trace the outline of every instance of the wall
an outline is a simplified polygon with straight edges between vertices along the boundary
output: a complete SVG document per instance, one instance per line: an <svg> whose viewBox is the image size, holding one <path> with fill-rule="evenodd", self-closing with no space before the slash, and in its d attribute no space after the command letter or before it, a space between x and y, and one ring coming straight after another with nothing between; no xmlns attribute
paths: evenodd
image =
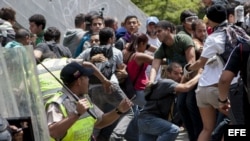
<svg viewBox="0 0 250 141"><path fill-rule="evenodd" d="M92 10L96 10L98 11L102 8L104 8L104 16L108 16L117 17L120 22L128 15L132 14L138 16L139 20L141 21L142 25L140 30L145 32L145 27L146 15L139 9L129 0L0 0L0 7L9 6L16 10L17 16L16 14L16 19L20 24L26 28L29 28L28 18L35 13L39 13L44 15L47 21L47 27L52 26L58 27L63 34L67 28L74 28L74 17L79 13L86 13Z"/></svg>

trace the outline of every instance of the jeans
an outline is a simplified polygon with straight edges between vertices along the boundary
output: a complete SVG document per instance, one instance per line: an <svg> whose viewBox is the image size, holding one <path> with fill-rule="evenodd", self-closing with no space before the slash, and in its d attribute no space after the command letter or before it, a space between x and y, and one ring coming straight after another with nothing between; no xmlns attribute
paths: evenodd
<svg viewBox="0 0 250 141"><path fill-rule="evenodd" d="M139 141L175 141L176 137L177 138L179 131L179 127L172 123L164 119L157 117L153 115L147 114L142 114L138 116L138 120L139 136Z"/></svg>
<svg viewBox="0 0 250 141"><path fill-rule="evenodd" d="M105 107L106 107L108 103L110 106L117 107L122 100L122 99L126 98L126 96L117 83L113 83L112 86L112 93L110 94L105 93L102 85L98 85L94 87L90 88L89 93L90 96L92 101L103 111L106 111ZM119 121L113 130L110 136L110 141L123 141L124 135L126 131L128 126L134 115L133 114L132 108L127 112L125 113L118 119ZM94 131L94 133L99 133L96 131ZM97 136L99 135L94 135ZM96 128L95 130L97 130Z"/></svg>
<svg viewBox="0 0 250 141"><path fill-rule="evenodd" d="M125 139L128 141L138 141L139 139L138 121L138 117L140 113L140 112L145 104L146 102L144 95L145 95L143 90L140 90L136 91L136 97L133 101L133 102L135 105L133 107L134 117L130 123L128 127L125 135Z"/></svg>
<svg viewBox="0 0 250 141"><path fill-rule="evenodd" d="M189 138L190 141L195 141L197 140L199 135L202 130L203 127L201 118L199 110L197 105L196 98L195 88L190 91L186 93L182 93L178 95L177 100L177 106L179 114L187 130Z"/></svg>
<svg viewBox="0 0 250 141"><path fill-rule="evenodd" d="M137 105L142 108L146 103L144 90L137 90L136 92L136 96L134 100L132 100L135 105Z"/></svg>

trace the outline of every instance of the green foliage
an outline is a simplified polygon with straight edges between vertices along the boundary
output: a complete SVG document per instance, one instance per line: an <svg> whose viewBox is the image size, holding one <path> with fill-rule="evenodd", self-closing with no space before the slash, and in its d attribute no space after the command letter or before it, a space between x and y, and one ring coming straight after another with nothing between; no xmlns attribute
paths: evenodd
<svg viewBox="0 0 250 141"><path fill-rule="evenodd" d="M168 20L176 24L180 24L180 19L179 21L180 13L184 10L189 9L197 13L200 18L203 18L204 14L203 9L201 2L201 0L130 0L149 16L156 16L161 20Z"/></svg>

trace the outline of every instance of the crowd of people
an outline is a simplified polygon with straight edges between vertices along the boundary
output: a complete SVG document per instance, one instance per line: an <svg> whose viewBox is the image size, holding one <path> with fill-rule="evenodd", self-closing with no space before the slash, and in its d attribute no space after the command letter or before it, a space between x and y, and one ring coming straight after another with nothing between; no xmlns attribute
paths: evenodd
<svg viewBox="0 0 250 141"><path fill-rule="evenodd" d="M190 141L223 140L223 135L217 130L224 129L219 126L225 119L229 120L229 124L249 124L249 102L247 96L247 88L242 87L236 96L230 92L239 88L240 81L247 87L249 82L246 69L250 48L246 47L235 47L226 58L221 57L227 52L225 47L228 43L227 27L238 26L244 33L244 39L250 41L250 2L240 3L231 3L224 1L202 0L206 8L206 15L202 17L190 9L182 11L179 18L181 25L175 25L171 21L161 20L154 16L149 16L146 21L140 21L136 15L127 15L119 27L116 17L112 17L101 14L97 11L91 11L85 14L81 12L75 16L75 28L66 30L61 39L61 31L56 27L46 27L46 17L42 14L34 14L29 19L29 29L15 27L15 10L9 7L0 8L1 45L5 48L24 48L30 44L33 48L34 58L37 64L37 69L47 120L48 127L51 139L55 140L114 141L175 141L179 133L186 130ZM146 32L139 32L141 22L146 22ZM237 11L239 6L244 7L244 11ZM130 83L133 87L128 91ZM163 68L165 72L162 76Z"/></svg>

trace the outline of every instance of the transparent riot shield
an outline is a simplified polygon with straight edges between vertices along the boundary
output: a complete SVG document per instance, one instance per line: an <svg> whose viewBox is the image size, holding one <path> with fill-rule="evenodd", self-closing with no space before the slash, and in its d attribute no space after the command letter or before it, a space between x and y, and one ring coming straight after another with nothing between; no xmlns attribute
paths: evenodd
<svg viewBox="0 0 250 141"><path fill-rule="evenodd" d="M9 124L17 126L18 128L22 128L24 132L24 141L49 141L49 134L47 125L45 112L40 90L37 76L35 58L34 60L33 50L31 46L23 47L5 49L7 48L0 47L0 115L8 120Z"/></svg>

